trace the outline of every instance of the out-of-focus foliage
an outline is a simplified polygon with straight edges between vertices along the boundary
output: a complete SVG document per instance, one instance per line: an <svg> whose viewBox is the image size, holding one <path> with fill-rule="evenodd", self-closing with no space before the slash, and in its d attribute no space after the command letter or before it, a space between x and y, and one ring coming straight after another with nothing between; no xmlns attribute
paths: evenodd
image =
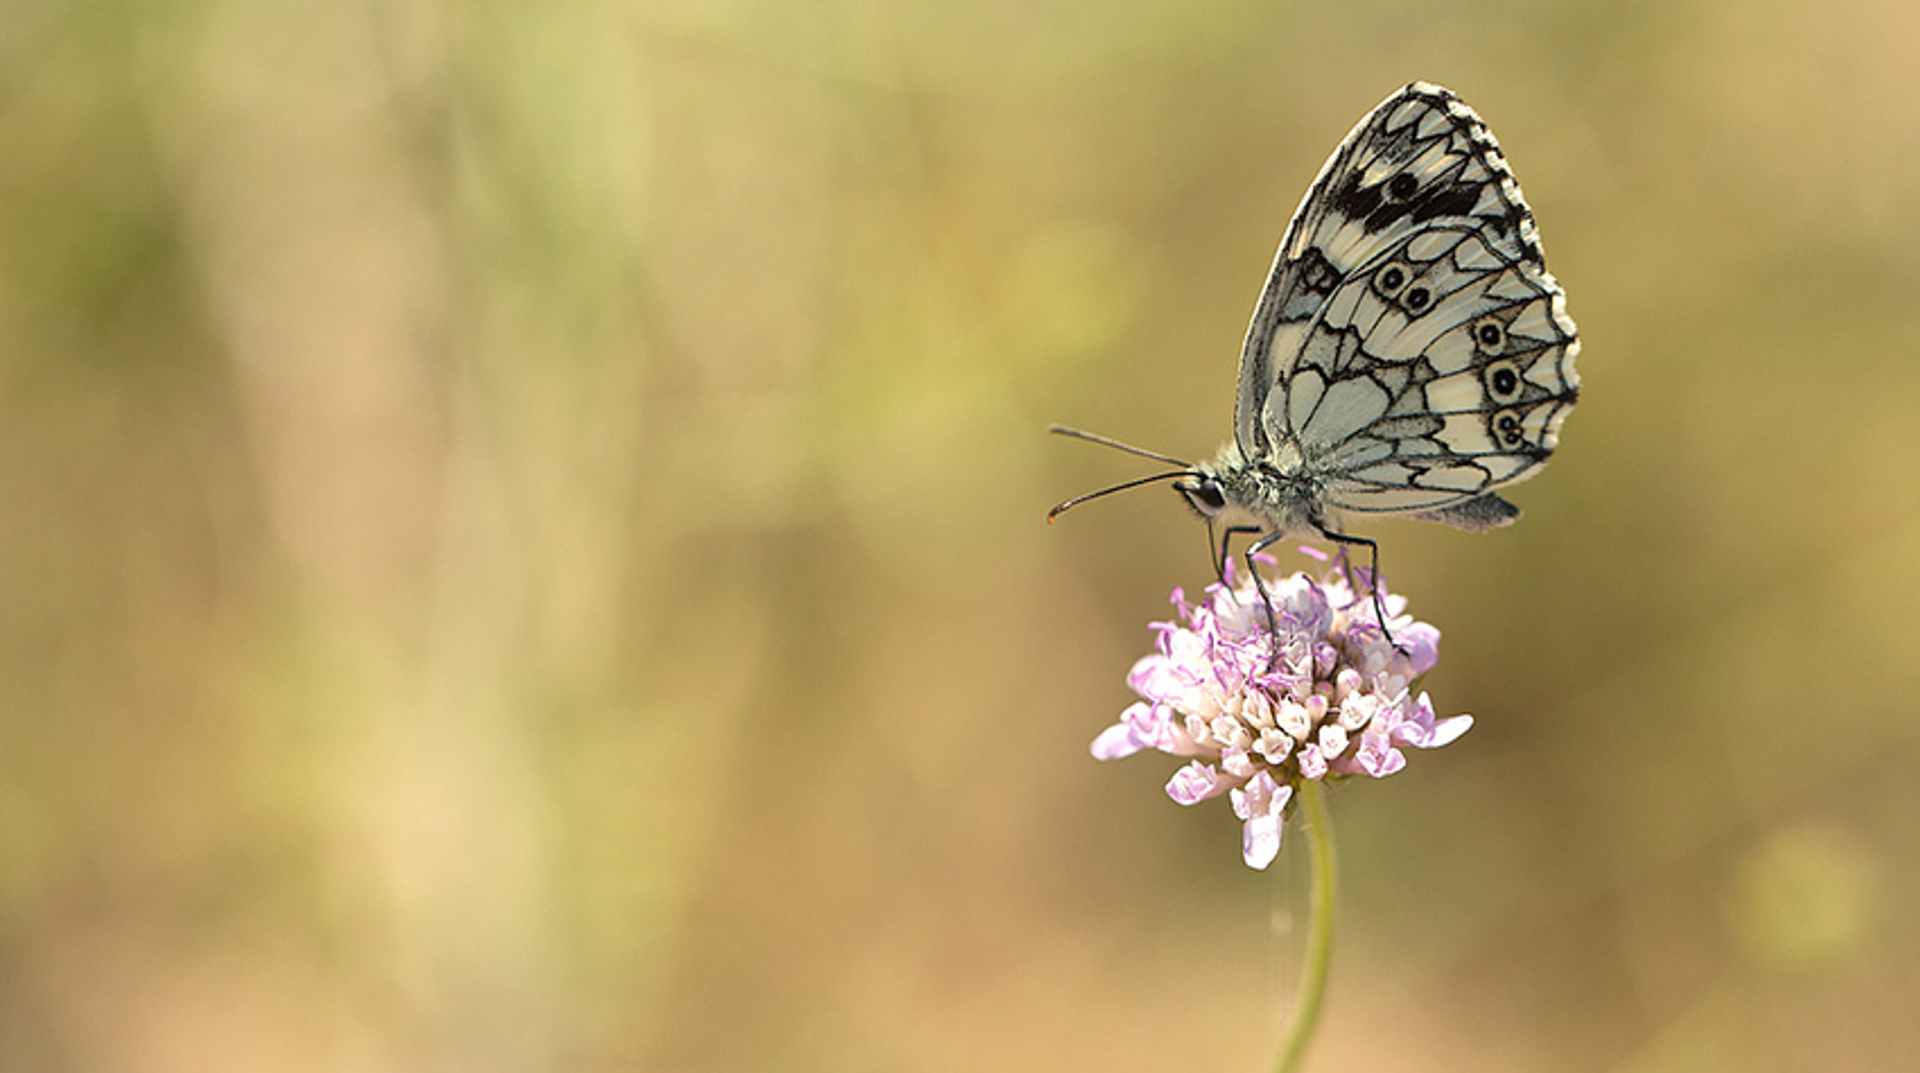
<svg viewBox="0 0 1920 1073"><path fill-rule="evenodd" d="M1893 1070L1920 1054L1920 726L1910 680L1920 629L1920 98L1909 85L1920 14L1891 0L1685 0L1672 4L703 2L11 5L0 47L0 1059L6 1071L1254 1069L1268 1060L1297 956L1286 877L1246 871L1225 811L1171 806L1154 764L1095 765L1085 746L1129 698L1122 680L1170 586L1208 579L1202 533L1164 490L1101 502L1043 526L1050 502L1143 471L1138 461L1041 434L1056 419L1194 457L1227 435L1240 334L1285 219L1335 140L1389 90L1416 77L1449 84L1490 120L1517 168L1584 337L1585 397L1517 527L1481 538L1399 520L1374 525L1391 580L1446 632L1435 703L1479 719L1469 738L1408 773L1332 799L1347 868L1343 939L1316 1068L1387 1070Z"/></svg>

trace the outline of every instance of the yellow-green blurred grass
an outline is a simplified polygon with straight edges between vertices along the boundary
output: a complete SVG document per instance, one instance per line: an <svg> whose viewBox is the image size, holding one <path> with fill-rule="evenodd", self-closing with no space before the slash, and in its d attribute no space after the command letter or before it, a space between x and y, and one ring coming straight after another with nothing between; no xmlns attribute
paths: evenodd
<svg viewBox="0 0 1920 1073"><path fill-rule="evenodd" d="M1096 766L1084 746L1126 701L1122 678L1171 587L1205 582L1202 534L1164 491L1102 502L1042 525L1048 504L1139 471L1132 459L1042 435L1059 420L1193 457L1226 435L1240 333L1286 216L1336 138L1391 87L1417 76L1459 89L1493 123L1525 184L1584 338L1585 398L1517 528L1480 538L1393 520L1379 524L1388 574L1446 634L1436 703L1480 717L1467 740L1380 784L1337 791L1348 901L1320 1067L1382 1069L1897 1069L1917 1049L1915 728L1907 684L1916 632L1920 107L1905 86L1917 19L1899 4L1463 5L719 4L264 6L196 1L16 13L0 55L0 502L0 1069L1243 1069L1268 1060L1298 945L1284 930L1300 875L1247 873L1225 808L1171 806L1154 761Z"/></svg>

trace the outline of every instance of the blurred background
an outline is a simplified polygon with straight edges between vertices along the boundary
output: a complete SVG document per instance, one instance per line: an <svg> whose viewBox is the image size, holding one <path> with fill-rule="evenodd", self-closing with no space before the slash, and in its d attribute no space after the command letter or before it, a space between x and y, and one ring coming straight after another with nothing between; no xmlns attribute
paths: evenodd
<svg viewBox="0 0 1920 1073"><path fill-rule="evenodd" d="M1335 788L1346 900L1317 1070L1899 1070L1920 1055L1920 729L1911 675L1920 629L1920 98L1911 87L1920 13L1894 0L1695 0L1658 4L683 0L339 4L8 4L0 53L0 1061L4 1071L1255 1070L1269 1063L1297 974L1303 860L1247 871L1226 803L1179 809L1162 794L1171 759L1090 760L1171 588L1208 580L1204 533L1165 488L1098 502L1045 526L1051 503L1149 470L1140 460L1043 435L1058 420L1193 458L1228 436L1240 336L1287 217L1335 142L1386 93L1417 77L1455 88L1491 122L1516 166L1584 337L1585 396L1517 526L1482 538L1404 520L1373 523L1391 583L1445 633L1435 704L1479 719L1469 737L1384 782Z"/></svg>

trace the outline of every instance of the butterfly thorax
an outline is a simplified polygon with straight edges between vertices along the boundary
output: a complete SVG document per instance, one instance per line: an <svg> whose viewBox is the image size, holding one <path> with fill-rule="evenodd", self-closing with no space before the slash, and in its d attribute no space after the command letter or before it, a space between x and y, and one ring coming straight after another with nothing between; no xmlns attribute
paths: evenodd
<svg viewBox="0 0 1920 1073"><path fill-rule="evenodd" d="M1200 476L1215 483L1224 501L1224 510L1209 513L1202 504L1194 504L1203 515L1230 525L1256 524L1268 532L1290 532L1324 526L1320 479L1296 450L1279 452L1275 457L1249 461L1236 443L1229 442L1212 461L1195 467Z"/></svg>

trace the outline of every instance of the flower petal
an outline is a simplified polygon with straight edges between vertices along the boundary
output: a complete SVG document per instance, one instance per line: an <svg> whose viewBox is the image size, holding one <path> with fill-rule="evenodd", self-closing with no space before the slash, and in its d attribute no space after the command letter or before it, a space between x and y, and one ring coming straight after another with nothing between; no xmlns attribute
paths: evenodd
<svg viewBox="0 0 1920 1073"><path fill-rule="evenodd" d="M1095 759L1104 761L1124 758L1142 750L1147 747L1139 741L1131 727L1124 723L1118 723L1103 730L1091 745L1091 753Z"/></svg>
<svg viewBox="0 0 1920 1073"><path fill-rule="evenodd" d="M1396 630L1396 642L1411 665L1412 676L1418 676L1431 670L1437 665L1440 630L1427 623L1417 621Z"/></svg>
<svg viewBox="0 0 1920 1073"><path fill-rule="evenodd" d="M1330 759L1341 755L1346 749L1349 743L1349 735L1338 723L1326 723L1320 729L1318 740L1319 750L1322 756Z"/></svg>
<svg viewBox="0 0 1920 1073"><path fill-rule="evenodd" d="M1276 859L1281 846L1283 831L1283 820L1278 816L1261 815L1246 821L1243 826L1243 859L1249 867L1263 871Z"/></svg>
<svg viewBox="0 0 1920 1073"><path fill-rule="evenodd" d="M1280 785L1269 772L1264 770L1253 776L1244 786L1232 790L1230 797L1235 814L1244 820L1260 815L1281 815L1293 792L1292 787Z"/></svg>
<svg viewBox="0 0 1920 1073"><path fill-rule="evenodd" d="M1230 786L1212 766L1195 760L1177 771L1166 786L1166 792L1177 803L1188 806L1219 794Z"/></svg>
<svg viewBox="0 0 1920 1073"><path fill-rule="evenodd" d="M1437 748L1451 743L1470 729L1474 721L1471 715L1464 714L1437 721L1434 725L1427 741L1420 747L1427 748Z"/></svg>
<svg viewBox="0 0 1920 1073"><path fill-rule="evenodd" d="M1375 778L1383 778L1395 773L1405 766L1405 755L1392 746L1389 735L1370 733L1363 736L1360 747L1354 758L1356 764L1361 771Z"/></svg>

